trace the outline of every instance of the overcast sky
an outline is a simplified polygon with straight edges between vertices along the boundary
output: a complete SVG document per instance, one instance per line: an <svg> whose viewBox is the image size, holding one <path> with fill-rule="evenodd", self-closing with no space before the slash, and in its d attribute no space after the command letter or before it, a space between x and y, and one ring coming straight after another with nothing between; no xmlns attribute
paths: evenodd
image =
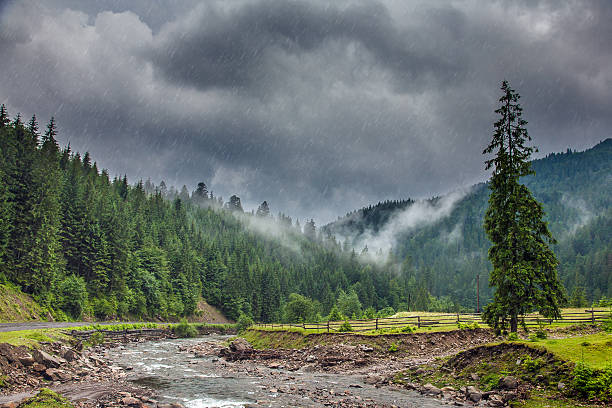
<svg viewBox="0 0 612 408"><path fill-rule="evenodd" d="M239 195L248 209L267 199L274 214L281 211L300 219L314 217L319 225L353 209L386 199L429 197L486 179L481 153L491 136L500 83L505 77L521 95L528 129L541 153L590 147L612 134L612 1L592 1L290 1L284 0L232 1L144 0L116 1L41 0L0 2L0 103L6 104L11 114L36 115L45 123L54 114L60 126L59 142L87 152L113 175L126 173L133 183L140 178L193 189L202 180L219 196Z"/></svg>

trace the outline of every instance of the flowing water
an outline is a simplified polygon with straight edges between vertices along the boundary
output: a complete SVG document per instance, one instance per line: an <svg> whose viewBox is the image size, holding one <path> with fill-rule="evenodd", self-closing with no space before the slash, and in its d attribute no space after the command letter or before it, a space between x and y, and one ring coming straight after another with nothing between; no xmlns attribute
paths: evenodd
<svg viewBox="0 0 612 408"><path fill-rule="evenodd" d="M188 352L179 352L179 347L200 342L205 339L179 339L154 342L134 343L110 350L107 356L114 364L132 368L127 378L133 382L156 390L160 399L166 402L178 402L189 408L218 407L243 407L251 405L275 407L324 407L323 402L350 396L356 402L360 401L369 406L375 403L386 406L395 405L401 407L444 407L442 401L423 397L414 392L387 388L377 388L363 383L361 377L345 375L318 373L293 372L262 367L257 369L257 375L250 375L232 368L232 363L228 364L214 356L198 358ZM228 338L224 336L209 336L204 340L222 342ZM357 383L363 388L355 388ZM327 400L321 399L322 394Z"/></svg>

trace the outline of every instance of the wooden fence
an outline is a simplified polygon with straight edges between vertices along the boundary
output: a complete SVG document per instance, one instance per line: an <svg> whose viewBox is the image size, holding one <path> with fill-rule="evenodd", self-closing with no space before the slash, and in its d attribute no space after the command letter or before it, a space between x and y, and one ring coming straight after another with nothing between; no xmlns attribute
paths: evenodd
<svg viewBox="0 0 612 408"><path fill-rule="evenodd" d="M482 321L481 314L473 313L460 313L454 314L443 313L434 314L368 319L354 319L348 320L353 332L363 332L382 329L402 328L408 326L413 326L418 328L429 327L460 326L460 324L471 325L475 323L482 326L487 324ZM583 312L563 312L561 320L547 319L536 314L524 315L525 325L530 326L561 324L594 324L603 322L610 317L612 312L608 309L590 309ZM346 321L329 321L325 322L292 324L273 323L263 324L256 324L254 328L272 328L281 329L299 328L327 332L336 332Z"/></svg>

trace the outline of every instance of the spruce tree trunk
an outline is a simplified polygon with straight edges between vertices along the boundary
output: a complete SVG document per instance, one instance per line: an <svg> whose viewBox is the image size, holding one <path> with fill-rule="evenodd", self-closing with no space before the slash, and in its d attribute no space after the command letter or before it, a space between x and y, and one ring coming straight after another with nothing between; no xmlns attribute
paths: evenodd
<svg viewBox="0 0 612 408"><path fill-rule="evenodd" d="M516 333L518 328L518 316L515 314L514 313L511 317L510 322L510 332L512 332Z"/></svg>

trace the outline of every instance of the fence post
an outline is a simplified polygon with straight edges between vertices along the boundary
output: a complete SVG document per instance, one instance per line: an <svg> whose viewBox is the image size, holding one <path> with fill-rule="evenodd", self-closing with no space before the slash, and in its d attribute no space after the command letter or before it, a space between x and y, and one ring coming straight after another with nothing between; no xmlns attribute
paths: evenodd
<svg viewBox="0 0 612 408"><path fill-rule="evenodd" d="M421 326L420 320L420 316L417 316L417 327L420 328Z"/></svg>
<svg viewBox="0 0 612 408"><path fill-rule="evenodd" d="M304 321L303 324L303 329L306 329L306 326Z"/></svg>
<svg viewBox="0 0 612 408"><path fill-rule="evenodd" d="M592 324L595 325L595 321L594 312L593 306L591 310L592 320Z"/></svg>
<svg viewBox="0 0 612 408"><path fill-rule="evenodd" d="M327 331L329 334L330 330L330 322L328 319L327 326Z"/></svg>
<svg viewBox="0 0 612 408"><path fill-rule="evenodd" d="M378 316L376 319L376 330L378 330Z"/></svg>
<svg viewBox="0 0 612 408"><path fill-rule="evenodd" d="M460 322L460 317L458 312L457 314L457 324L461 323Z"/></svg>

